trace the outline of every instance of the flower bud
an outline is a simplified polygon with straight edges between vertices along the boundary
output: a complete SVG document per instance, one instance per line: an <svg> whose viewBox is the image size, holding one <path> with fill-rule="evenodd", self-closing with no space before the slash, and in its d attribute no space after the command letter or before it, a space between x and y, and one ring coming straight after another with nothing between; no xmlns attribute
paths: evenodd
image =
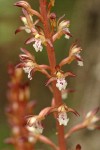
<svg viewBox="0 0 100 150"><path fill-rule="evenodd" d="M21 1L17 2L13 5L20 7L22 7L26 9L31 8L31 7L28 2L24 1Z"/></svg>

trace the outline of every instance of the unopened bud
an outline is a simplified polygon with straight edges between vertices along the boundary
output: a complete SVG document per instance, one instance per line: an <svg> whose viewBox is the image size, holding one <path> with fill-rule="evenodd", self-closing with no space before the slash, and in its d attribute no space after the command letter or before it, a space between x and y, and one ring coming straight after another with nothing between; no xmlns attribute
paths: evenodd
<svg viewBox="0 0 100 150"><path fill-rule="evenodd" d="M56 19L56 14L55 13L51 13L50 15L50 19Z"/></svg>
<svg viewBox="0 0 100 150"><path fill-rule="evenodd" d="M81 147L78 143L76 146L76 150L81 150Z"/></svg>
<svg viewBox="0 0 100 150"><path fill-rule="evenodd" d="M18 2L17 2L13 5L20 7L22 7L26 9L31 8L31 6L29 5L30 4L25 1L20 1Z"/></svg>

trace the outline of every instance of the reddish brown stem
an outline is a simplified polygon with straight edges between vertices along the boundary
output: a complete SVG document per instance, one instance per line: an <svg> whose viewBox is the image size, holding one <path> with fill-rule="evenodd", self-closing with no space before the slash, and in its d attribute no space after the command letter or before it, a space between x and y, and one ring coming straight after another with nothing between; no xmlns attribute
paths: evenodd
<svg viewBox="0 0 100 150"><path fill-rule="evenodd" d="M42 16L44 20L43 19L44 32L46 39L51 41L51 42L53 46L53 42L52 39L50 32L50 27L47 14L47 1L45 0L40 0L40 8L41 16ZM50 65L51 69L51 73L52 75L55 71L56 61L54 47L53 47L47 43L47 52ZM64 127L59 125L57 120L57 129L58 137L59 149L62 150L66 150L66 147L64 137ZM56 83L55 80L52 84L53 92L54 93L55 105L58 106L60 104L62 104L61 92L56 88Z"/></svg>

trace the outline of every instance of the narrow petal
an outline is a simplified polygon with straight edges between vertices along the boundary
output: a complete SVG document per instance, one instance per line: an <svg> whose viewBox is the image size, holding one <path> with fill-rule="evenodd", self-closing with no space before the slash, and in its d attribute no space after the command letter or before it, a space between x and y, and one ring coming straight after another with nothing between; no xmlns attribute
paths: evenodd
<svg viewBox="0 0 100 150"><path fill-rule="evenodd" d="M25 48L21 48L21 51L27 55L28 55L30 59L35 61L35 59L34 55L31 55Z"/></svg>
<svg viewBox="0 0 100 150"><path fill-rule="evenodd" d="M73 112L76 116L80 116L78 112L75 110L71 108L68 108L69 113L70 112Z"/></svg>
<svg viewBox="0 0 100 150"><path fill-rule="evenodd" d="M29 44L35 41L35 38L31 37L32 38L28 38L25 42L25 44Z"/></svg>
<svg viewBox="0 0 100 150"><path fill-rule="evenodd" d="M53 108L54 107L47 107L43 109L39 114L40 117L41 115L41 119L43 116L43 118L48 115L48 114L52 112Z"/></svg>
<svg viewBox="0 0 100 150"><path fill-rule="evenodd" d="M64 75L64 77L71 76L71 77L75 77L76 75L71 72L66 72Z"/></svg>
<svg viewBox="0 0 100 150"><path fill-rule="evenodd" d="M19 33L20 32L23 30L28 29L24 26L20 26L17 30L16 28L15 34Z"/></svg>

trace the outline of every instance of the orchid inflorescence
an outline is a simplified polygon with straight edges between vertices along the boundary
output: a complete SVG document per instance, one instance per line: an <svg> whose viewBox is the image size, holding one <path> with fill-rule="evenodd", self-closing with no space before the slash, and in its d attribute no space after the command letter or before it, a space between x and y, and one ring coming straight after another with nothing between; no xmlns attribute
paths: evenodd
<svg viewBox="0 0 100 150"><path fill-rule="evenodd" d="M22 68L23 71L28 74L28 78L32 81L33 76L36 71L38 71L45 75L47 77L47 81L44 85L48 86L53 95L53 98L51 102L51 106L47 107L40 111L41 112L37 115L29 115L25 117L27 122L26 124L26 128L30 135L29 141L36 141L36 138L37 139L45 143L50 145L52 147L57 150L66 150L67 148L65 143L65 139L66 139L74 132L84 128L93 129L99 129L99 126L96 126L95 123L100 120L100 118L95 116L96 113L98 109L96 109L87 114L83 122L77 125L70 130L64 136L64 126L67 126L68 122L69 122L68 113L71 112L75 114L76 116L80 116L76 110L69 107L63 102L63 99L66 99L69 92L75 91L68 88L66 89L68 83L66 79L66 78L71 77L75 77L75 74L70 71L65 72L61 69L64 65L68 65L74 61L75 60L79 66L83 66L83 60L80 54L81 54L82 49L79 45L78 42L75 42L71 45L68 56L64 56L66 57L58 63L60 64L56 64L56 60L54 47L53 45L56 40L61 38L63 36L67 39L71 39L69 38L73 36L72 35L69 30L70 22L69 20L64 19L64 15L57 19L55 12L51 12L51 8L55 5L55 0L50 0L48 3L47 0L39 0L40 4L40 10L39 12L31 8L30 4L28 2L24 1L20 1L15 3L14 5L22 8L23 16L20 17L23 24L23 26L21 26L14 32L16 33L20 32L24 30L29 36L27 40L26 39L25 44L31 44L32 42L33 48L36 52L42 52L44 48L45 47L46 47L49 63L49 65L43 64L38 64L35 58L35 55L30 53L29 51L24 48L21 48L22 54L19 55L20 59L21 62L15 67L18 68ZM59 146L57 146L50 140L42 135L44 127L43 125L43 121L49 114L53 114L54 118L56 119L57 125L58 140ZM79 144L76 146L76 150L81 150L81 146ZM36 16L35 19L34 18L33 20L34 16Z"/></svg>

